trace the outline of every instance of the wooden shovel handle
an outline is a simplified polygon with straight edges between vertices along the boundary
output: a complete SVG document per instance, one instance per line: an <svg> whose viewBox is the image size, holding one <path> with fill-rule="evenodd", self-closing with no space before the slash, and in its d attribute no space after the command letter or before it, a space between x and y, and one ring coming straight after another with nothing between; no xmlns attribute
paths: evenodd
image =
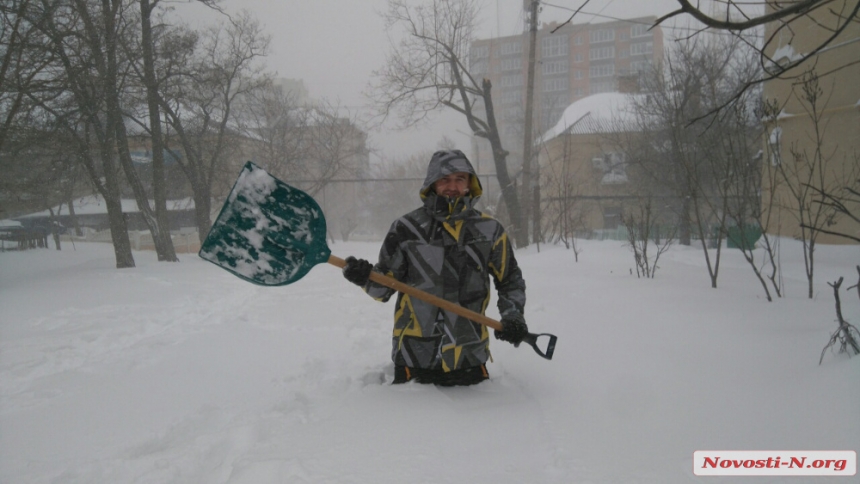
<svg viewBox="0 0 860 484"><path fill-rule="evenodd" d="M370 272L370 280L395 290L412 296L475 322L497 330L502 330L502 326L500 322L479 313L470 310L457 304L438 297L416 288L403 283L395 279L376 272ZM346 267L346 261L338 257L331 255L328 260L328 263L340 268Z"/></svg>

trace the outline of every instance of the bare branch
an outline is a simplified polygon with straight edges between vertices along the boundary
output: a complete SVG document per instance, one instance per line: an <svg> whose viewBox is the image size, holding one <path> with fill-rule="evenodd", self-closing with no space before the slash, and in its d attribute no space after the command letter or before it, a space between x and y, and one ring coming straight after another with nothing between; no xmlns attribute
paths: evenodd
<svg viewBox="0 0 860 484"><path fill-rule="evenodd" d="M581 4L567 20L553 29L550 33L554 33L565 25L571 23L576 16L591 0L585 0L585 2Z"/></svg>
<svg viewBox="0 0 860 484"><path fill-rule="evenodd" d="M721 30L741 31L794 16L808 13L827 4L831 3L835 0L805 0L794 2L791 6L779 9L771 13L752 18L741 22L716 19L706 14L699 8L693 5L687 0L677 0L680 8L661 17L654 24L658 25L671 18L685 14L689 15L709 27Z"/></svg>

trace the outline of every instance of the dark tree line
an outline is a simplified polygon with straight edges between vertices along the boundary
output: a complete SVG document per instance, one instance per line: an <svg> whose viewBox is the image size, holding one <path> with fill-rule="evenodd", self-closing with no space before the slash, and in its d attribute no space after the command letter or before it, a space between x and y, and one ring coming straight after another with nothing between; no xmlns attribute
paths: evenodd
<svg viewBox="0 0 860 484"><path fill-rule="evenodd" d="M314 179L318 188L367 156L363 134L355 127L355 119L341 113L340 106L324 102L309 106L276 86L263 61L269 50L269 38L249 12L221 16L221 22L196 30L180 22L164 0L11 0L0 4L0 63L0 165L4 212L16 210L14 205L47 208L66 203L72 209L72 196L96 192L104 199L118 268L134 266L126 219L120 203L124 195L133 197L152 236L159 261L177 261L170 233L167 200L178 184L194 199L197 231L201 240L208 234L213 207L235 177L236 165L252 158L274 171L288 159L292 160L293 172ZM135 163L134 153L145 149L151 157L143 167ZM292 153L265 151L264 146L300 146ZM218 10L217 0L198 0L201 5Z"/></svg>

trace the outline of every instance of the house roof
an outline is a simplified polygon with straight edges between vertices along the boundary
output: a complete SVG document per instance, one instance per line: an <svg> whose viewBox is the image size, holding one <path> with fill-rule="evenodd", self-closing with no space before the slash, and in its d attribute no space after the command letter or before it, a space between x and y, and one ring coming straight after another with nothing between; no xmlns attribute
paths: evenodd
<svg viewBox="0 0 860 484"><path fill-rule="evenodd" d="M620 130L629 131L635 126L636 116L633 101L642 94L610 92L597 94L585 97L576 101L567 107L556 125L542 135L542 141L546 142L564 133L585 134L616 132Z"/></svg>
<svg viewBox="0 0 860 484"><path fill-rule="evenodd" d="M73 203L76 215L107 214L106 204L100 195L91 195L75 199ZM188 210L195 208L193 199L189 198L167 201L167 208L169 211ZM123 213L132 213L140 211L136 200L132 199L121 199ZM49 216L49 210L29 214L15 218L15 220L30 218L45 217ZM65 203L64 204L53 207L54 214L69 214L68 207ZM150 200L151 207L154 201Z"/></svg>

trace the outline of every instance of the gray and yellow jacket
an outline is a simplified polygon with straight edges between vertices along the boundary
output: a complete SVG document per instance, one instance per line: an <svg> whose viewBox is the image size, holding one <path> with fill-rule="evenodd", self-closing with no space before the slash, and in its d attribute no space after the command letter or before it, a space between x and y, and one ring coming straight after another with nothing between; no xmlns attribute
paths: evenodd
<svg viewBox="0 0 860 484"><path fill-rule="evenodd" d="M498 295L498 308L502 317L513 312L523 314L525 302L525 283L503 226L496 220L472 208L482 193L480 182L467 158L459 150L436 152L431 160L426 178L420 192L423 206L397 219L392 225L384 241L375 270L410 285L483 314L490 300L490 277L494 282ZM489 357L489 335L486 327L399 292L395 310L392 358L395 364L418 368L448 371L476 366L485 363ZM470 190L465 198L447 199L431 190L433 183L444 176L456 172L470 172ZM384 302L396 291L370 281L364 288L369 295Z"/></svg>

